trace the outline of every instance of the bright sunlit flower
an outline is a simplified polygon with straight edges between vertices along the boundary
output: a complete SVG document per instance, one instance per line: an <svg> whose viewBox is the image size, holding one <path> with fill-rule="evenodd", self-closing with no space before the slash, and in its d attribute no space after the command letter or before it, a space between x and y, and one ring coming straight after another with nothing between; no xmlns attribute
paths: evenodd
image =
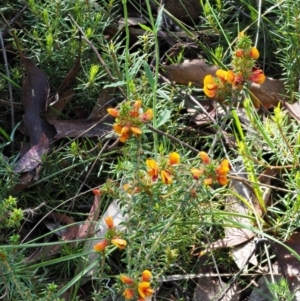
<svg viewBox="0 0 300 301"><path fill-rule="evenodd" d="M233 84L235 81L235 75L233 71L232 70L228 70L226 74L226 80L228 83Z"/></svg>
<svg viewBox="0 0 300 301"><path fill-rule="evenodd" d="M216 72L216 76L223 81L227 81L226 80L227 71L220 69L219 68Z"/></svg>
<svg viewBox="0 0 300 301"><path fill-rule="evenodd" d="M213 98L217 95L218 85L212 75L206 75L204 79L204 92L209 98Z"/></svg>
<svg viewBox="0 0 300 301"><path fill-rule="evenodd" d="M107 226L109 229L113 229L114 227L114 222L112 216L108 216L105 218L105 222Z"/></svg>
<svg viewBox="0 0 300 301"><path fill-rule="evenodd" d="M138 290L140 297L145 298L145 297L149 297L153 295L154 291L150 286L150 282L140 282L138 285Z"/></svg>
<svg viewBox="0 0 300 301"><path fill-rule="evenodd" d="M191 170L190 170L195 180L197 180L203 175L204 171L203 169L195 168L191 168Z"/></svg>
<svg viewBox="0 0 300 301"><path fill-rule="evenodd" d="M226 176L228 172L230 169L230 165L228 160L227 159L223 159L219 166L217 167L216 172L218 175L222 176Z"/></svg>
<svg viewBox="0 0 300 301"><path fill-rule="evenodd" d="M139 111L141 107L142 102L140 101L142 100L136 100L134 104L131 111L129 113L131 117L138 117L140 113Z"/></svg>
<svg viewBox="0 0 300 301"><path fill-rule="evenodd" d="M150 280L152 276L152 273L148 270L144 270L142 273L142 274L141 278L143 282L151 281Z"/></svg>
<svg viewBox="0 0 300 301"><path fill-rule="evenodd" d="M171 174L166 170L162 170L161 173L161 178L163 183L166 184L171 184L173 182Z"/></svg>
<svg viewBox="0 0 300 301"><path fill-rule="evenodd" d="M203 183L205 183L203 184L209 186L213 184L213 180L210 176L209 178L204 179Z"/></svg>
<svg viewBox="0 0 300 301"><path fill-rule="evenodd" d="M159 167L156 161L152 159L148 159L146 160L146 164L150 169L149 171L148 169L148 174L152 179L152 181L155 181L158 177L158 169Z"/></svg>
<svg viewBox="0 0 300 301"><path fill-rule="evenodd" d="M199 154L199 156L204 164L208 164L210 163L210 159L207 153L203 151L200 151Z"/></svg>
<svg viewBox="0 0 300 301"><path fill-rule="evenodd" d="M172 165L179 164L180 162L180 156L177 152L173 152L169 154L169 164Z"/></svg>
<svg viewBox="0 0 300 301"><path fill-rule="evenodd" d="M142 134L142 130L140 128L131 126L131 130L134 135L137 136L141 135Z"/></svg>
<svg viewBox="0 0 300 301"><path fill-rule="evenodd" d="M106 239L105 239L101 241L94 246L94 250L97 252L101 252L105 250L105 248L109 245L109 241Z"/></svg>
<svg viewBox="0 0 300 301"><path fill-rule="evenodd" d="M147 111L143 113L140 117L140 120L143 122L147 122L151 120L152 120L153 116L153 110L151 109L147 109Z"/></svg>
<svg viewBox="0 0 300 301"><path fill-rule="evenodd" d="M253 68L253 72L249 79L253 82L257 84L263 84L265 80L265 76L262 70L261 69Z"/></svg>
<svg viewBox="0 0 300 301"><path fill-rule="evenodd" d="M127 244L126 240L119 238L113 238L111 241L112 244L116 246L120 249L125 249L127 245Z"/></svg>
<svg viewBox="0 0 300 301"><path fill-rule="evenodd" d="M136 100L133 106L133 110L135 111L139 111L141 107L142 101L141 100L137 100L137 102Z"/></svg>
<svg viewBox="0 0 300 301"><path fill-rule="evenodd" d="M110 108L106 110L108 111L108 113L112 116L116 118L117 117L119 116L119 111L116 109Z"/></svg>
<svg viewBox="0 0 300 301"><path fill-rule="evenodd" d="M256 47L252 47L249 55L250 55L251 58L255 59L255 60L259 58L259 52L257 48Z"/></svg>
<svg viewBox="0 0 300 301"><path fill-rule="evenodd" d="M218 181L220 185L227 185L228 182L227 175L230 169L230 165L228 160L227 159L223 159L219 166L216 169L217 177L217 181Z"/></svg>
<svg viewBox="0 0 300 301"><path fill-rule="evenodd" d="M227 177L225 176L217 176L217 180L219 184L223 186L227 185L229 181Z"/></svg>
<svg viewBox="0 0 300 301"><path fill-rule="evenodd" d="M125 275L122 275L121 274L120 279L122 282L123 283L129 285L133 284L134 282L135 281L131 278Z"/></svg>
<svg viewBox="0 0 300 301"><path fill-rule="evenodd" d="M130 300L133 299L134 295L134 291L132 289L128 288L126 288L123 293L123 295L126 300Z"/></svg>

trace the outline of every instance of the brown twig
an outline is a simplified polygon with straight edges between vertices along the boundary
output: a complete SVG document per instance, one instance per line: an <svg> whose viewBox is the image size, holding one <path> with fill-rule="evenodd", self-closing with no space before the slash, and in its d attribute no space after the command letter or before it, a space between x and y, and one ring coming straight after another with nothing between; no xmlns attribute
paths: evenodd
<svg viewBox="0 0 300 301"><path fill-rule="evenodd" d="M147 123L147 127L154 132L158 133L159 134L167 137L171 140L175 142L184 146L195 153L200 153L198 152L200 151L195 148L180 140L173 136L169 134L159 130L155 128L148 124Z"/></svg>

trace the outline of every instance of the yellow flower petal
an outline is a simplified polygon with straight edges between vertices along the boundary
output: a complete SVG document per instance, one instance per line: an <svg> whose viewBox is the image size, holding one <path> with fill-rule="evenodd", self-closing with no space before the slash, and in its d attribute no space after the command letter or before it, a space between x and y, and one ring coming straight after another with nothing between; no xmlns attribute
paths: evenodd
<svg viewBox="0 0 300 301"><path fill-rule="evenodd" d="M231 84L234 82L235 78L235 76L232 70L228 70L226 74L226 81Z"/></svg>
<svg viewBox="0 0 300 301"><path fill-rule="evenodd" d="M210 186L211 184L212 186L213 180L211 177L209 178L204 179L203 183L206 185Z"/></svg>
<svg viewBox="0 0 300 301"><path fill-rule="evenodd" d="M130 300L133 299L134 295L134 291L132 289L128 288L126 288L123 293L123 295L126 300Z"/></svg>
<svg viewBox="0 0 300 301"><path fill-rule="evenodd" d="M124 239L118 238L113 238L111 241L112 244L116 246L120 249L125 249L127 245L127 243Z"/></svg>
<svg viewBox="0 0 300 301"><path fill-rule="evenodd" d="M131 126L131 130L135 136L141 135L142 134L142 130L141 129L137 127Z"/></svg>
<svg viewBox="0 0 300 301"><path fill-rule="evenodd" d="M219 68L216 72L216 76L220 79L224 81L226 81L226 77L227 71L220 69Z"/></svg>
<svg viewBox="0 0 300 301"><path fill-rule="evenodd" d="M142 277L142 281L146 281L146 282L150 280L152 276L152 273L148 270L144 270L142 273L141 279Z"/></svg>
<svg viewBox="0 0 300 301"><path fill-rule="evenodd" d="M250 57L254 59L258 59L259 57L259 52L257 48L256 47L252 47L250 53Z"/></svg>
<svg viewBox="0 0 300 301"><path fill-rule="evenodd" d="M151 109L147 109L147 111L140 116L141 121L143 122L147 122L151 120L152 120L153 116L153 110Z"/></svg>
<svg viewBox="0 0 300 301"><path fill-rule="evenodd" d="M140 282L138 285L138 290L140 297L144 298L150 296L154 293L154 291L150 286L150 282Z"/></svg>
<svg viewBox="0 0 300 301"><path fill-rule="evenodd" d="M210 159L207 153L203 151L200 151L199 154L199 156L204 164L209 164L210 160Z"/></svg>
<svg viewBox="0 0 300 301"><path fill-rule="evenodd" d="M104 251L107 246L109 245L109 241L105 239L101 241L94 246L94 250L97 252L99 252Z"/></svg>
<svg viewBox="0 0 300 301"><path fill-rule="evenodd" d="M134 283L134 280L131 278L125 275L121 275L120 278L120 279L122 282L122 283L130 285Z"/></svg>
<svg viewBox="0 0 300 301"><path fill-rule="evenodd" d="M194 178L194 179L198 180L200 177L201 176L203 175L204 171L203 169L195 168L191 168L191 170L190 170Z"/></svg>
<svg viewBox="0 0 300 301"><path fill-rule="evenodd" d="M133 110L138 111L141 107L142 101L141 100L137 100L137 102L136 100L133 106Z"/></svg>
<svg viewBox="0 0 300 301"><path fill-rule="evenodd" d="M128 140L130 136L127 134L123 134L125 135L121 135L119 139L120 141L120 142L124 143Z"/></svg>
<svg viewBox="0 0 300 301"><path fill-rule="evenodd" d="M146 164L149 168L154 169L158 169L158 165L156 161L153 159L147 159L146 162Z"/></svg>
<svg viewBox="0 0 300 301"><path fill-rule="evenodd" d="M121 134L123 127L122 125L118 124L114 124L113 127L114 131L119 134Z"/></svg>
<svg viewBox="0 0 300 301"><path fill-rule="evenodd" d="M206 75L204 79L204 84L205 86L209 84L216 84L215 80L212 75Z"/></svg>
<svg viewBox="0 0 300 301"><path fill-rule="evenodd" d="M172 165L179 164L180 162L180 156L177 152L173 152L169 154L169 164Z"/></svg>
<svg viewBox="0 0 300 301"><path fill-rule="evenodd" d="M166 170L162 170L161 173L162 182L165 184L171 184L173 182L171 174L167 171Z"/></svg>
<svg viewBox="0 0 300 301"><path fill-rule="evenodd" d="M114 222L112 216L108 216L104 219L106 224L109 229L113 229L114 227Z"/></svg>
<svg viewBox="0 0 300 301"><path fill-rule="evenodd" d="M108 113L112 116L115 117L115 118L119 116L119 111L115 109L111 108L107 109Z"/></svg>

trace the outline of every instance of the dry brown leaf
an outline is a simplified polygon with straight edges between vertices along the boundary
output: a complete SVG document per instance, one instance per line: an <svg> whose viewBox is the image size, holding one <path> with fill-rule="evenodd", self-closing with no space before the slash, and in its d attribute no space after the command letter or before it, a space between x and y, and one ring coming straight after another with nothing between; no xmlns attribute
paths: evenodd
<svg viewBox="0 0 300 301"><path fill-rule="evenodd" d="M25 113L23 117L25 125L28 131L30 137L30 141L33 146L38 144L40 140L43 133L51 140L54 135L54 131L52 127L45 121L40 118L40 113L46 111L46 105L49 94L50 89L48 81L46 76L43 71L34 64L31 59L26 57L20 52L20 58L25 68L27 76L23 80L23 89L22 104L25 110Z"/></svg>
<svg viewBox="0 0 300 301"><path fill-rule="evenodd" d="M193 298L193 301L238 301L240 300L241 288L234 284L232 286L222 298L223 293L227 288L229 284L227 284L221 280L221 283L218 279L210 277L203 277L198 280L196 289L195 290Z"/></svg>
<svg viewBox="0 0 300 301"><path fill-rule="evenodd" d="M26 153L24 156L22 156L20 160L18 160L14 168L15 173L16 172L27 172L32 170L39 165L40 165L42 158L43 155L47 153L49 146L49 140L44 133L42 135L38 144L34 146L28 151Z"/></svg>
<svg viewBox="0 0 300 301"><path fill-rule="evenodd" d="M69 89L69 90L62 92L58 99L59 100L54 103L50 104L50 106L46 114L46 117L50 124L51 119L52 120L56 120L64 108L72 98L74 95L75 94L73 90Z"/></svg>
<svg viewBox="0 0 300 301"><path fill-rule="evenodd" d="M52 212L49 216L53 222L50 225L48 221L48 227L55 229L52 225L55 224L57 229L63 226L71 225L59 232L63 241L71 241L75 239L84 239L89 237L93 232L94 226L94 222L99 218L99 212L100 196L95 196L93 204L91 208L88 216L85 222L81 225L75 224L75 221L70 217L64 214L61 214L56 212ZM56 254L60 252L61 245L52 245L41 249L26 259L27 262L37 261L41 259L48 259ZM73 246L77 243L75 242L70 245Z"/></svg>
<svg viewBox="0 0 300 301"><path fill-rule="evenodd" d="M291 104L290 104L286 102L284 102L284 105L287 110L291 116L295 118L299 123L300 121L300 103L298 102Z"/></svg>
<svg viewBox="0 0 300 301"><path fill-rule="evenodd" d="M284 275L289 276L299 276L300 274L300 261L287 249L283 246L277 243L274 243L276 251L276 255L278 262L279 265ZM283 243L292 249L300 256L300 232L294 232L291 237L286 241Z"/></svg>
<svg viewBox="0 0 300 301"><path fill-rule="evenodd" d="M111 131L111 126L104 124L105 123L114 122L110 117L102 122L98 119L87 119L81 120L83 119L71 120L54 120L50 121L54 126L57 132L56 138L58 139L66 137L79 137L77 136L86 137L103 136Z"/></svg>
<svg viewBox="0 0 300 301"><path fill-rule="evenodd" d="M205 276L207 277L202 277L197 280L197 285L195 289L193 297L193 301L210 301L214 300L223 301L238 301L240 296L241 290L239 286L235 283L231 284L231 283L227 284L222 281L217 277ZM199 268L198 273L203 275L210 274L214 274L214 268L210 265L205 264L205 261L207 261L207 256L202 256L199 261ZM229 289L228 285L232 285ZM226 289L228 291L225 293Z"/></svg>

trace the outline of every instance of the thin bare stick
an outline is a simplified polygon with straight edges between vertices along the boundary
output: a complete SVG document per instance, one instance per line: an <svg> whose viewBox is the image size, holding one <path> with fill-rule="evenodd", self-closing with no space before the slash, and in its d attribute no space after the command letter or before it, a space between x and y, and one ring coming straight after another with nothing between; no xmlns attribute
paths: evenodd
<svg viewBox="0 0 300 301"><path fill-rule="evenodd" d="M159 134L167 137L171 140L175 142L184 146L190 150L198 154L199 152L200 151L191 146L184 142L183 142L175 137L169 134L159 130L155 128L148 124L147 123L147 127L154 132L158 133Z"/></svg>

